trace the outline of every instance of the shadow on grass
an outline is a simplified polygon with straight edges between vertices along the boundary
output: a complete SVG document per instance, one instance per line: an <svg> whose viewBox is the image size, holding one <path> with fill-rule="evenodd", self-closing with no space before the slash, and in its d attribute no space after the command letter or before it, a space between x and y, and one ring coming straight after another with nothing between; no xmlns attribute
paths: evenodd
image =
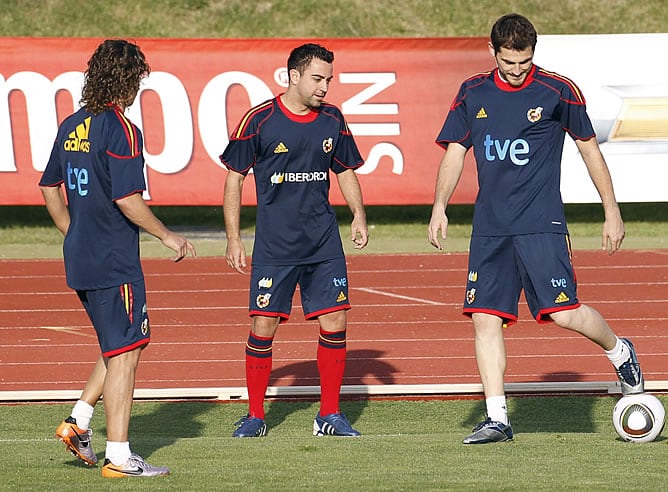
<svg viewBox="0 0 668 492"><path fill-rule="evenodd" d="M199 421L198 417L214 408L214 406L200 403L190 403L186 402L177 404L169 403L162 403L134 405L133 412L130 422L129 434L131 447L133 451L146 458L161 448L172 445L182 438L192 438L202 436L205 424ZM153 410L147 413L143 413L147 405L154 406Z"/></svg>
<svg viewBox="0 0 668 492"><path fill-rule="evenodd" d="M140 404L134 403L129 429L129 438L132 451L147 459L154 453L161 448L173 445L178 439L202 436L205 424L199 422L197 417L213 408L213 405L186 402L177 404L171 403L158 403L144 402ZM99 461L97 466L101 468L105 456L106 426L102 426L93 436L92 443ZM90 468L81 461L74 458L64 464L68 466ZM100 401L96 407L96 420L99 418L104 419L103 405ZM153 409L147 411L149 407Z"/></svg>
<svg viewBox="0 0 668 492"><path fill-rule="evenodd" d="M393 384L395 380L395 375L398 371L394 366L382 360L383 351L366 349L362 350L349 350L347 354L346 370L344 376L344 384L358 385L371 378L383 384ZM318 384L319 376L316 359L283 366L273 370L270 379L270 385L275 385L280 382L285 386L286 380L291 384L306 385L303 381L314 381ZM319 396L307 398L308 401L296 401L290 405L276 405L270 404L266 417L267 425L271 427L279 425L291 414L306 409L311 406L313 401L319 401ZM342 396L341 409L352 425L358 420L366 405L366 399L359 397L355 397L356 402L345 401L350 399L347 395Z"/></svg>
<svg viewBox="0 0 668 492"><path fill-rule="evenodd" d="M590 433L596 431L596 425L593 413L593 398L589 395L555 396L542 396L534 394L518 395L508 395L509 417L515 433ZM486 411L484 399L480 399L472 408L463 424L472 428L484 419ZM547 382L562 381L581 381L583 376L579 373L569 372L560 372L543 375L542 380Z"/></svg>

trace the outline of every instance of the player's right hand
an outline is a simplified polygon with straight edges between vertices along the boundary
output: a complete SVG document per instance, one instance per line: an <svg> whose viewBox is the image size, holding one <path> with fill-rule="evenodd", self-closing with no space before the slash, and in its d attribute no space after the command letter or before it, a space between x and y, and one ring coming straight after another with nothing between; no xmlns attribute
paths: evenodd
<svg viewBox="0 0 668 492"><path fill-rule="evenodd" d="M437 212L433 211L428 228L428 240L436 249L442 250L443 248L439 240L439 232L442 240L445 240L447 235L448 218L445 212Z"/></svg>
<svg viewBox="0 0 668 492"><path fill-rule="evenodd" d="M173 250L176 254L176 255L170 259L175 262L179 262L189 254L194 258L196 257L196 250L193 244L183 236L170 231L170 232L162 241L163 245Z"/></svg>

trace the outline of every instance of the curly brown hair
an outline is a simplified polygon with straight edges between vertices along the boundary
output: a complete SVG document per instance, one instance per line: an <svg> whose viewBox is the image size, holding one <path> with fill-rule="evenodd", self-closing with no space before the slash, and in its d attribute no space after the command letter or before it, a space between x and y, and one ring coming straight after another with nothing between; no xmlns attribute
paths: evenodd
<svg viewBox="0 0 668 492"><path fill-rule="evenodd" d="M82 93L81 104L88 111L96 115L108 109L110 104L116 104L123 108L132 104L139 90L141 80L150 73L150 68L143 53L137 45L121 39L109 39L101 43L88 61L88 67L84 75L85 79Z"/></svg>

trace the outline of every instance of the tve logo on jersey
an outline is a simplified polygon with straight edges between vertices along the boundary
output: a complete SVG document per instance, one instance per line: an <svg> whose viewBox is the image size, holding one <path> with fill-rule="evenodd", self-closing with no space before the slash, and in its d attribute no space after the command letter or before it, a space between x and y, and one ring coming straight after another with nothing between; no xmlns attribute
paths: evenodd
<svg viewBox="0 0 668 492"><path fill-rule="evenodd" d="M91 121L91 117L87 117L83 122L78 125L75 130L68 135L69 138L64 142L64 150L70 152L83 152L88 153L90 150L90 143L88 139Z"/></svg>
<svg viewBox="0 0 668 492"><path fill-rule="evenodd" d="M70 190L75 191L82 197L88 195L88 190L84 188L88 183L88 173L87 169L83 168L72 168L70 163L68 160L67 165L67 185Z"/></svg>
<svg viewBox="0 0 668 492"><path fill-rule="evenodd" d="M524 166L529 162L529 158L522 158L530 152L528 141L521 139L516 139L511 141L510 139L501 140L493 139L488 133L484 139L485 156L488 162L494 162L497 158L502 161L508 157L513 164L520 166Z"/></svg>

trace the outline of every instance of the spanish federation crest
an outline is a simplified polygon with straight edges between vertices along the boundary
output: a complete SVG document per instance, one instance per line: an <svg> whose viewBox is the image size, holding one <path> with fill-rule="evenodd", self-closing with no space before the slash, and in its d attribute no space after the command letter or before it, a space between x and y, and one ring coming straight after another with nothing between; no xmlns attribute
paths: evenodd
<svg viewBox="0 0 668 492"><path fill-rule="evenodd" d="M268 307L270 302L271 294L269 293L264 293L266 294L261 294L257 296L256 301L257 306L262 309Z"/></svg>
<svg viewBox="0 0 668 492"><path fill-rule="evenodd" d="M527 118L531 123L535 123L541 119L542 115L543 108L539 106L539 107L534 108L530 108L527 113Z"/></svg>
<svg viewBox="0 0 668 492"><path fill-rule="evenodd" d="M323 139L322 147L324 152L327 153L331 152L333 148L333 140L331 137L324 140Z"/></svg>

